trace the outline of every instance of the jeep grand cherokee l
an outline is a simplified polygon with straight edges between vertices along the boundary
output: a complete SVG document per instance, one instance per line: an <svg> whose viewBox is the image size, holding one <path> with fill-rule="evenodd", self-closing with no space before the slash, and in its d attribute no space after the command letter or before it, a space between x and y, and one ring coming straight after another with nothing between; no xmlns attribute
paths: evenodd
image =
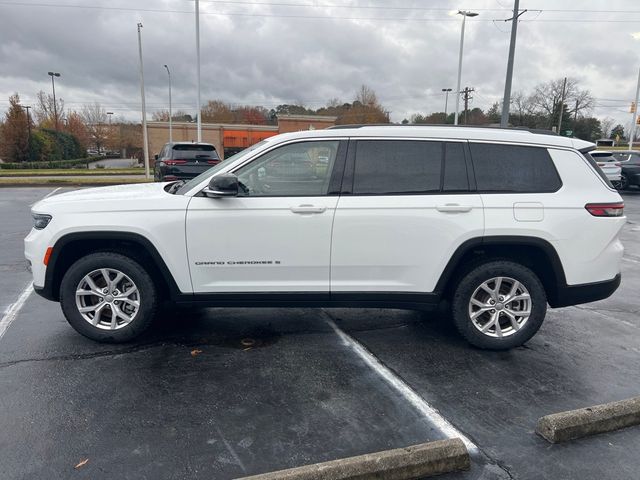
<svg viewBox="0 0 640 480"><path fill-rule="evenodd" d="M272 306L376 307L434 309L443 301L450 302L454 325L470 343L481 348L506 349L523 344L539 330L548 308L567 306L606 298L618 288L623 250L619 237L624 221L622 200L588 154L594 145L585 141L519 130L426 126L370 126L290 133L272 137L228 159L189 181L85 189L49 197L33 206L34 227L25 240L25 255L31 263L36 292L59 303L69 323L80 333L97 341L118 342L133 339L149 326L161 299L205 306L267 307ZM303 162L302 168L284 168L297 161Z"/></svg>

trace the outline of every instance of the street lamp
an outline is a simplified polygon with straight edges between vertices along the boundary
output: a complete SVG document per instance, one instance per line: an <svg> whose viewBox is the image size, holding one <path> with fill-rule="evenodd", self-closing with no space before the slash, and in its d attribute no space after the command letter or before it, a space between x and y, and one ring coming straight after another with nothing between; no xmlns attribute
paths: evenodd
<svg viewBox="0 0 640 480"><path fill-rule="evenodd" d="M630 135L628 148L631 150L633 148L633 144L636 127L638 115L637 117L637 107L640 96L640 69L639 71L636 92L635 98L635 102L636 108L633 109L632 123L630 127ZM636 32L631 34L632 37L637 40L640 40L640 32Z"/></svg>
<svg viewBox="0 0 640 480"><path fill-rule="evenodd" d="M466 18L478 16L480 14L470 11L458 10L457 14L462 15L463 19L462 23L460 45L459 51L458 74L457 78L456 99L456 107L454 119L454 125L458 125L458 124L460 93L461 82L462 62L463 53L464 37Z"/></svg>
<svg viewBox="0 0 640 480"><path fill-rule="evenodd" d="M444 109L445 115L445 124L447 119L448 100L448 94L453 90L450 88L444 88L443 87L442 92L445 92L445 111Z"/></svg>
<svg viewBox="0 0 640 480"><path fill-rule="evenodd" d="M143 23L138 23L137 26L138 39L139 55L140 77L141 99L143 140L143 158L145 170L145 177L149 179L149 157L148 138L146 114L146 105L144 85L144 73L143 64L142 47L141 30L143 27Z"/></svg>
<svg viewBox="0 0 640 480"><path fill-rule="evenodd" d="M169 142L172 143L172 103L171 82L171 76L170 71L168 65L165 64L164 66L167 71L168 75L169 87Z"/></svg>
<svg viewBox="0 0 640 480"><path fill-rule="evenodd" d="M55 86L54 77L60 77L61 75L60 73L56 72L49 71L47 75L51 76L52 84L53 96L54 108L55 128L57 132L58 130L58 122L57 107L55 91Z"/></svg>

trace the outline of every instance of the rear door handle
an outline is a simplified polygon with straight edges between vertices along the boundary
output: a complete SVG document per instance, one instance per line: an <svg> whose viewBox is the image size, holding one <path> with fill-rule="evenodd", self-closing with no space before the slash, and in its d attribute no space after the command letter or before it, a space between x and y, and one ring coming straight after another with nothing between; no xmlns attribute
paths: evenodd
<svg viewBox="0 0 640 480"><path fill-rule="evenodd" d="M323 213L327 208L323 206L316 206L308 204L304 204L298 206L290 207L290 209L293 213L302 214L318 214Z"/></svg>
<svg viewBox="0 0 640 480"><path fill-rule="evenodd" d="M448 213L462 213L472 211L473 207L469 205L451 204L447 204L443 205L437 205L436 208L439 212Z"/></svg>

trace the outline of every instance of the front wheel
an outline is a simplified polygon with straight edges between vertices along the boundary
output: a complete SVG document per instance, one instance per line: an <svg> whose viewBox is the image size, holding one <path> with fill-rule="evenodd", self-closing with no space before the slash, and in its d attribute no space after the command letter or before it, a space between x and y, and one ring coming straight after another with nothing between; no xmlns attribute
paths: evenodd
<svg viewBox="0 0 640 480"><path fill-rule="evenodd" d="M467 341L476 347L495 350L503 350L520 346L530 339L540 328L546 315L547 300L544 288L535 273L522 265L509 261L492 261L480 265L469 272L462 278L455 291L452 303L453 320L458 330Z"/></svg>
<svg viewBox="0 0 640 480"><path fill-rule="evenodd" d="M116 343L129 341L141 334L151 323L155 315L157 303L157 297L155 285L144 267L128 256L110 252L100 252L85 256L74 263L64 275L60 288L60 304L67 320L74 329L83 335L99 342Z"/></svg>

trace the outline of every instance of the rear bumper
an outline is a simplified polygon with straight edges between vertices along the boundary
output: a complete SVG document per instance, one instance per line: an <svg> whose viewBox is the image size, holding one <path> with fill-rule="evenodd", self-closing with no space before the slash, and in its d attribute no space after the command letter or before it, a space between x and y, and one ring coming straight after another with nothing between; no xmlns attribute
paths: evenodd
<svg viewBox="0 0 640 480"><path fill-rule="evenodd" d="M613 294L619 286L621 281L621 275L617 274L613 279L605 281L578 285L566 285L557 289L555 297L548 300L551 307L563 307L597 301L607 298Z"/></svg>

